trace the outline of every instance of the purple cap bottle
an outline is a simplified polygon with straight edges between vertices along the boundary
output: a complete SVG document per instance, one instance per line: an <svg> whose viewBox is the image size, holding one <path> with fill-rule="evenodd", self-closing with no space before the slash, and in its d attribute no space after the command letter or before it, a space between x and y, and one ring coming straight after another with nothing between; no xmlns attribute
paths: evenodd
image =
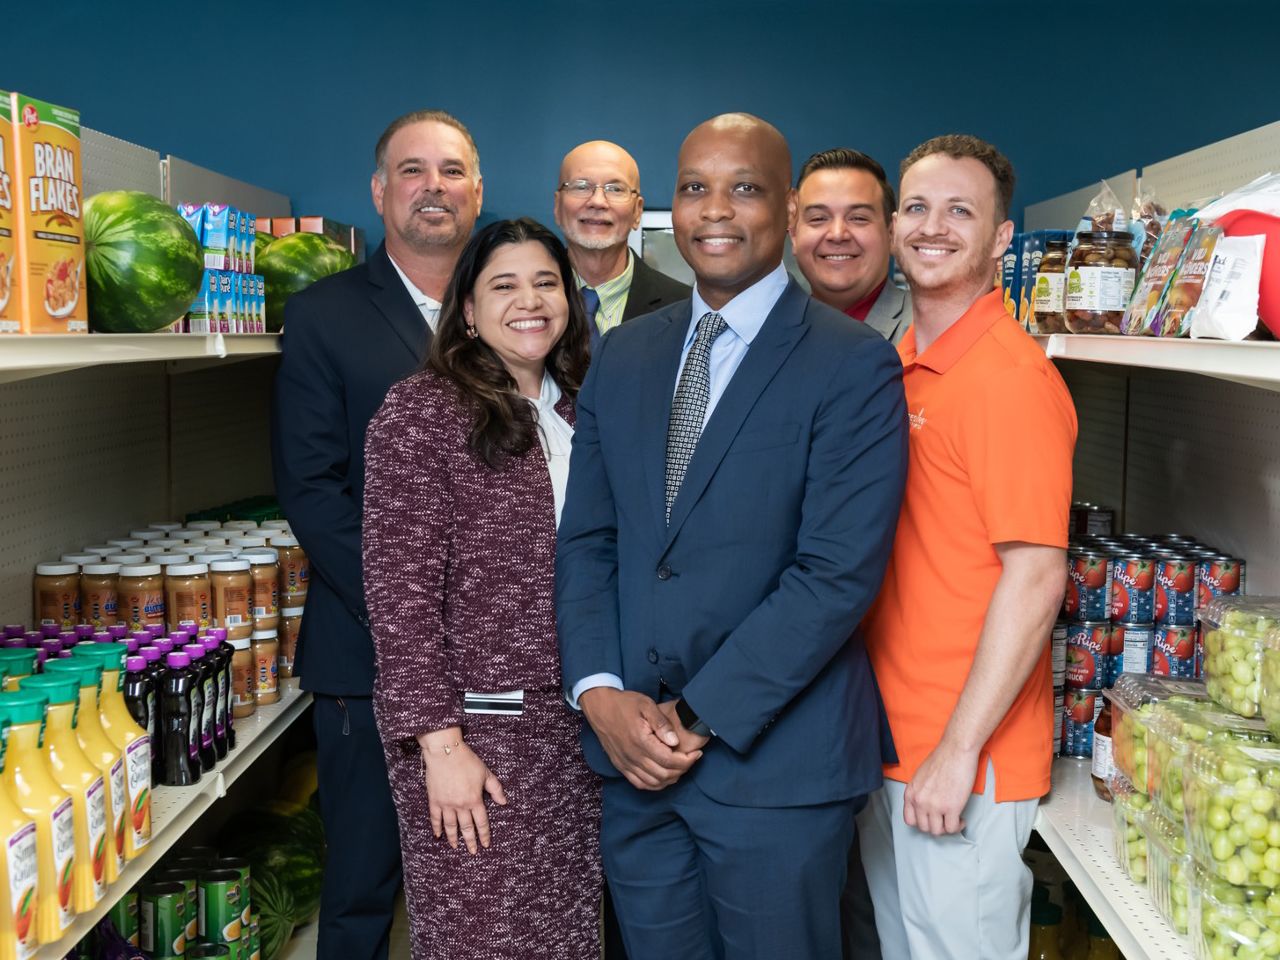
<svg viewBox="0 0 1280 960"><path fill-rule="evenodd" d="M163 653L157 646L145 646L140 648L138 652L145 662L150 663L158 662L162 659Z"/></svg>
<svg viewBox="0 0 1280 960"><path fill-rule="evenodd" d="M166 638L159 638L154 641L154 646L161 651L162 654L166 655L174 650L174 645L172 641Z"/></svg>
<svg viewBox="0 0 1280 960"><path fill-rule="evenodd" d="M170 652L166 657L166 665L172 669L183 669L190 666L190 657L185 652Z"/></svg>
<svg viewBox="0 0 1280 960"><path fill-rule="evenodd" d="M106 631L100 631L93 634L91 638L92 642L97 643L106 643L115 642L115 639L111 633Z"/></svg>
<svg viewBox="0 0 1280 960"><path fill-rule="evenodd" d="M199 624L192 623L180 625L180 629L185 630L189 638L195 638L199 632Z"/></svg>
<svg viewBox="0 0 1280 960"><path fill-rule="evenodd" d="M91 624L77 624L74 629L77 639L82 640L90 639L94 635L96 628Z"/></svg>
<svg viewBox="0 0 1280 960"><path fill-rule="evenodd" d="M132 631L127 637L138 640L142 644L150 643L154 638L150 630Z"/></svg>
<svg viewBox="0 0 1280 960"><path fill-rule="evenodd" d="M24 634L24 643L27 648L38 648L47 636L42 631L29 631Z"/></svg>
<svg viewBox="0 0 1280 960"><path fill-rule="evenodd" d="M63 648L62 641L56 640L46 640L42 643L41 650L45 657L39 662L43 663L44 659L57 658Z"/></svg>
<svg viewBox="0 0 1280 960"><path fill-rule="evenodd" d="M114 640L124 639L128 634L128 627L124 624L115 624L108 626L107 631Z"/></svg>
<svg viewBox="0 0 1280 960"><path fill-rule="evenodd" d="M60 631L56 638L62 646L69 647L88 638L80 637L77 631ZM46 638L50 640L55 638Z"/></svg>
<svg viewBox="0 0 1280 960"><path fill-rule="evenodd" d="M37 655L36 660L36 669L38 673L49 656L48 651L43 647L42 647L36 651Z"/></svg>
<svg viewBox="0 0 1280 960"><path fill-rule="evenodd" d="M128 656L125 661L125 668L127 672L141 672L146 668L147 662L142 656Z"/></svg>
<svg viewBox="0 0 1280 960"><path fill-rule="evenodd" d="M184 645L188 642L189 636L184 629L178 629L168 633L167 637L178 646Z"/></svg>
<svg viewBox="0 0 1280 960"><path fill-rule="evenodd" d="M153 639L157 639L163 637L167 633L163 624L149 624L146 628L152 633Z"/></svg>
<svg viewBox="0 0 1280 960"><path fill-rule="evenodd" d="M203 644L187 644L181 649L188 654L192 662L200 659L205 656L205 649Z"/></svg>
<svg viewBox="0 0 1280 960"><path fill-rule="evenodd" d="M207 653L215 650L219 647L220 642L217 638L210 636L205 636L201 641L206 652Z"/></svg>
<svg viewBox="0 0 1280 960"><path fill-rule="evenodd" d="M22 638L25 632L25 626L20 624L15 625L12 624L3 626L3 635L5 640Z"/></svg>
<svg viewBox="0 0 1280 960"><path fill-rule="evenodd" d="M56 638L63 628L58 624L42 624L40 628L43 638L48 639Z"/></svg>
<svg viewBox="0 0 1280 960"><path fill-rule="evenodd" d="M134 638L130 638L123 642L125 642L129 654L135 654L140 648L140 641Z"/></svg>
<svg viewBox="0 0 1280 960"><path fill-rule="evenodd" d="M227 641L227 629L225 628L216 627L208 629L208 635L216 639L221 643Z"/></svg>

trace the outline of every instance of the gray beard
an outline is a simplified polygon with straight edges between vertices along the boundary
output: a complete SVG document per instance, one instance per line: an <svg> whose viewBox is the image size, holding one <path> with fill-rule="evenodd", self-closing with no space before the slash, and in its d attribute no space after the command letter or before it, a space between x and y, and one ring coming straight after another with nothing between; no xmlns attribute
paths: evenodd
<svg viewBox="0 0 1280 960"><path fill-rule="evenodd" d="M567 241L575 246L588 250L606 250L621 246L627 242L625 233L621 238L608 238L586 237L581 236L575 228L566 227L564 231Z"/></svg>
<svg viewBox="0 0 1280 960"><path fill-rule="evenodd" d="M418 231L411 226L406 230L401 232L401 236L407 245L416 250L425 251L456 246L465 239L465 232L461 229L461 225L455 221L455 229L446 234L437 232L425 233Z"/></svg>

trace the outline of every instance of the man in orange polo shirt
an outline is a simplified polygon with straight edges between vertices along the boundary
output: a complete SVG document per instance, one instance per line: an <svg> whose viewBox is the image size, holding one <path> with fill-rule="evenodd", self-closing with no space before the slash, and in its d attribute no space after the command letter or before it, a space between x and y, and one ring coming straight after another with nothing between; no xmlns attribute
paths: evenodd
<svg viewBox="0 0 1280 960"><path fill-rule="evenodd" d="M1039 799L1049 788L1052 747L1052 695L1048 639L1062 600L1076 422L1071 397L1053 365L1005 311L991 278L1014 229L1007 217L1014 186L1013 168L998 150L973 136L949 135L926 141L903 161L893 249L913 293L914 323L899 345L910 421L908 482L889 569L867 623L867 641L899 756L859 820L863 854L884 956L904 960L1025 960L1032 878L1021 859Z"/></svg>

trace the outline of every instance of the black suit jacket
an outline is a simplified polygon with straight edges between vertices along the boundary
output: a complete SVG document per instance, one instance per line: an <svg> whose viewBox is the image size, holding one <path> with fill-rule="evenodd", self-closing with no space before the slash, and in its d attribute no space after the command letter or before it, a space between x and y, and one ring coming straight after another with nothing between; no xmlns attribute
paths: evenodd
<svg viewBox="0 0 1280 960"><path fill-rule="evenodd" d="M426 353L431 333L382 245L366 263L320 281L290 298L286 307L281 362L275 381L272 415L272 453L276 491L281 506L311 564L311 576L295 668L305 689L329 695L372 695L375 666L363 591L361 544L365 431L391 385L418 369Z"/></svg>
<svg viewBox="0 0 1280 960"><path fill-rule="evenodd" d="M657 310L691 296L691 288L667 276L645 263L639 255L632 251L634 259L633 275L622 317L624 323L634 318Z"/></svg>

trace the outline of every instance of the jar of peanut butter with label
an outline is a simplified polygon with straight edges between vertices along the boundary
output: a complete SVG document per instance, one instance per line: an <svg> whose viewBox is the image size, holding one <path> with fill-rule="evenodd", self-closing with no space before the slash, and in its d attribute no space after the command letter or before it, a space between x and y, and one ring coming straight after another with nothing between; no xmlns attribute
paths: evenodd
<svg viewBox="0 0 1280 960"><path fill-rule="evenodd" d="M256 664L250 637L227 640L233 648L232 667L232 715L236 720L252 715L256 707L255 696L256 683L255 668Z"/></svg>
<svg viewBox="0 0 1280 960"><path fill-rule="evenodd" d="M280 678L293 678L297 646L304 610L302 606L282 608L280 618L278 661Z"/></svg>
<svg viewBox="0 0 1280 960"><path fill-rule="evenodd" d="M249 561L236 558L216 560L209 564L211 585L213 597L213 626L227 628L229 640L250 640L253 627L251 607L252 591L252 580Z"/></svg>
<svg viewBox="0 0 1280 960"><path fill-rule="evenodd" d="M208 565L204 563L171 564L165 568L165 582L166 606L169 629L174 630L190 626L202 629L211 627L213 623L212 593Z"/></svg>
<svg viewBox="0 0 1280 960"><path fill-rule="evenodd" d="M272 549L260 548L242 551L238 559L249 561L253 584L252 609L255 630L274 630L278 628L279 618L279 578L280 574L276 551Z"/></svg>
<svg viewBox="0 0 1280 960"><path fill-rule="evenodd" d="M118 588L119 618L131 632L147 629L154 625L163 629L165 620L165 606L162 569L158 564L143 563L139 564L122 565L119 571Z"/></svg>
<svg viewBox="0 0 1280 960"><path fill-rule="evenodd" d="M277 702L281 698L278 683L278 635L275 629L254 630L251 643L254 660L255 684L254 698L258 706Z"/></svg>
<svg viewBox="0 0 1280 960"><path fill-rule="evenodd" d="M190 521L185 525L187 529L199 530L206 532L219 530L221 527L221 522L213 520L208 520L204 521Z"/></svg>
<svg viewBox="0 0 1280 960"><path fill-rule="evenodd" d="M90 563L82 566L80 580L81 612L84 622L100 629L116 624L119 619L118 594L118 580L120 565L108 563Z"/></svg>
<svg viewBox="0 0 1280 960"><path fill-rule="evenodd" d="M240 547L243 550L267 548L267 541L265 537L253 535L251 536L236 536L229 538L228 542L230 546Z"/></svg>
<svg viewBox="0 0 1280 960"><path fill-rule="evenodd" d="M70 630L80 621L80 566L74 563L51 562L38 564L33 579L33 595L35 620L38 626L48 625Z"/></svg>
<svg viewBox="0 0 1280 960"><path fill-rule="evenodd" d="M283 606L302 606L307 594L309 583L309 560L295 537L281 535L271 538L272 545L279 552L280 575L280 598Z"/></svg>

